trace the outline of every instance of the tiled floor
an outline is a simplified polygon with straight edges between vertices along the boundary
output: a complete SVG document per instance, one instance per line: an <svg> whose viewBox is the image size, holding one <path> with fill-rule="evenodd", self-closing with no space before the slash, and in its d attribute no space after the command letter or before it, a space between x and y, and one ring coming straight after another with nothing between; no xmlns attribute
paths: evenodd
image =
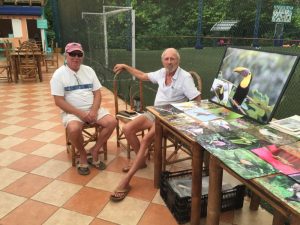
<svg viewBox="0 0 300 225"><path fill-rule="evenodd" d="M70 158L66 151L64 130L59 115L60 110L54 105L49 89L49 80L52 73L46 74L43 67L44 82L8 83L1 81L0 86L0 209L0 225L36 225L40 224L51 225L107 225L111 224L134 225L167 225L178 224L164 204L157 189L153 188L153 164L152 160L148 163L148 167L138 172L134 177L131 183L133 188L126 199L119 203L113 203L109 201L110 194L124 175L120 170L127 160L125 152L117 148L115 140L115 134L111 137L108 144L109 154L107 162L107 170L101 171L92 168L90 176L79 176L75 168L71 166ZM252 213L248 208L249 202L246 198L243 209L222 213L222 225L234 224L245 225L259 223L265 225L272 224L271 214L261 209ZM102 94L102 106L107 108L114 114L113 94L103 87ZM183 166L189 166L186 162ZM202 219L203 225L206 219Z"/></svg>

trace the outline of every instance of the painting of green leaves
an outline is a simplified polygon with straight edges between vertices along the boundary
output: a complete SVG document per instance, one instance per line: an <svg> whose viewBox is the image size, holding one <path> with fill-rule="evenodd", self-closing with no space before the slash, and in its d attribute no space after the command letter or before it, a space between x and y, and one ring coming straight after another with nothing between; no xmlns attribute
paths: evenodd
<svg viewBox="0 0 300 225"><path fill-rule="evenodd" d="M259 184L278 198L282 200L281 201L286 203L287 205L300 213L300 184L296 183L295 181L284 175L278 175L274 176L271 176L259 178L253 180Z"/></svg>
<svg viewBox="0 0 300 225"><path fill-rule="evenodd" d="M209 110L209 111L217 116L219 116L226 120L234 119L243 117L243 115L236 113L230 110L223 107L218 108L210 109Z"/></svg>
<svg viewBox="0 0 300 225"><path fill-rule="evenodd" d="M286 133L279 131L268 126L260 126L262 127L257 127L246 131L250 133L257 137L265 140L274 144L278 146L285 145L297 142L298 139L295 137Z"/></svg>
<svg viewBox="0 0 300 225"><path fill-rule="evenodd" d="M219 150L223 151L226 150L230 150L237 149L238 147L238 146L229 141L221 135L218 133L211 133L213 134L203 135L198 135L196 139L199 144L208 151L212 153L215 151Z"/></svg>
<svg viewBox="0 0 300 225"><path fill-rule="evenodd" d="M256 127L260 127L261 125L258 123L250 120L246 118L238 118L236 119L228 120L228 123L243 130L252 129Z"/></svg>
<svg viewBox="0 0 300 225"><path fill-rule="evenodd" d="M166 105L158 106L153 107L156 109L154 110L157 110L159 112L161 116L174 115L172 114L182 113L182 111L176 108L169 104Z"/></svg>
<svg viewBox="0 0 300 225"><path fill-rule="evenodd" d="M237 150L223 151L219 150L215 150L212 154L216 156L233 171L245 179L250 179L271 174L278 172L277 170L254 154L252 152L245 149L235 149Z"/></svg>
<svg viewBox="0 0 300 225"><path fill-rule="evenodd" d="M250 149L248 150L261 147L269 145L271 145L271 143L256 137L252 135L247 132L243 131L237 132L231 131L233 132L226 132L220 133L225 139L234 144L239 148Z"/></svg>

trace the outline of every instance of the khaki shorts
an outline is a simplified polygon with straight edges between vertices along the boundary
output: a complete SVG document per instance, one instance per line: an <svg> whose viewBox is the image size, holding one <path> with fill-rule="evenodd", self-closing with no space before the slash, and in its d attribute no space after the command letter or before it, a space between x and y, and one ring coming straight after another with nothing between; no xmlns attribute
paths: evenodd
<svg viewBox="0 0 300 225"><path fill-rule="evenodd" d="M64 126L67 127L67 126L70 121L75 121L73 120L83 122L80 118L72 114L67 113L63 112L62 115L62 121ZM101 108L98 110L98 114L97 119L98 120L109 114L109 113L105 108Z"/></svg>

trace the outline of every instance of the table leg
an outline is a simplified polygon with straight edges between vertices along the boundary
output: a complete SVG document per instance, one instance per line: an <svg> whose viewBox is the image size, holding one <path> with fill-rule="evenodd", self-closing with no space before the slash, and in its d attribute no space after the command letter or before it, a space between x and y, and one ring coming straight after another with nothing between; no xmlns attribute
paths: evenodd
<svg viewBox="0 0 300 225"><path fill-rule="evenodd" d="M286 221L286 218L278 212L274 211L273 218L273 220L272 225L284 225Z"/></svg>
<svg viewBox="0 0 300 225"><path fill-rule="evenodd" d="M209 188L208 197L207 218L207 225L217 225L219 224L221 203L222 193L222 183L223 171L221 167L218 162L217 158L212 155L211 156L209 166Z"/></svg>
<svg viewBox="0 0 300 225"><path fill-rule="evenodd" d="M249 208L251 209L249 210L258 210L258 209L261 199L258 195L253 192L250 194L252 194Z"/></svg>
<svg viewBox="0 0 300 225"><path fill-rule="evenodd" d="M37 56L37 64L38 74L40 82L44 81L43 80L42 76L41 61L41 57L39 56Z"/></svg>
<svg viewBox="0 0 300 225"><path fill-rule="evenodd" d="M155 188L159 188L160 184L160 178L162 170L162 131L162 127L158 118L156 118L155 123L155 142L154 161L154 186Z"/></svg>
<svg viewBox="0 0 300 225"><path fill-rule="evenodd" d="M18 74L17 57L13 56L11 56L11 63L12 75L14 76L12 76L15 83L19 82L18 81Z"/></svg>
<svg viewBox="0 0 300 225"><path fill-rule="evenodd" d="M203 153L204 149L203 149L196 143L191 146L192 158L192 190L191 211L191 225L199 225L200 223L201 202L202 192L202 180L203 160Z"/></svg>
<svg viewBox="0 0 300 225"><path fill-rule="evenodd" d="M299 225L300 217L300 216L292 215L290 217L289 224L292 225Z"/></svg>

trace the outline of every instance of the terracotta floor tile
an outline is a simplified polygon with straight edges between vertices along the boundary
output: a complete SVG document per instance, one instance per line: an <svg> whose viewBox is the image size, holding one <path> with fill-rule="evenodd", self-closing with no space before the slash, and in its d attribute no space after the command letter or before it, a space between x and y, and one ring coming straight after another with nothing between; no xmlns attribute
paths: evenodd
<svg viewBox="0 0 300 225"><path fill-rule="evenodd" d="M164 224L173 225L177 225L178 223L167 208L161 205L151 203L147 209L146 210L138 224L141 225L154 225L152 224L159 225L166 225Z"/></svg>
<svg viewBox="0 0 300 225"><path fill-rule="evenodd" d="M60 153L53 157L53 159L55 159L67 162L71 162L71 154L68 154L66 149L65 145L63 145L65 149L63 150L65 151L60 152Z"/></svg>
<svg viewBox="0 0 300 225"><path fill-rule="evenodd" d="M93 219L93 217L88 216L72 211L60 208L60 209L55 212L43 225L67 225L89 225L90 223Z"/></svg>
<svg viewBox="0 0 300 225"><path fill-rule="evenodd" d="M27 140L25 141L20 144L16 145L12 147L11 146L11 150L25 153L30 153L41 147L47 143L38 141L31 140Z"/></svg>
<svg viewBox="0 0 300 225"><path fill-rule="evenodd" d="M92 225L118 225L118 224L107 221L100 219L96 218L89 224Z"/></svg>
<svg viewBox="0 0 300 225"><path fill-rule="evenodd" d="M21 131L14 134L13 136L23 138L29 139L33 137L38 135L44 131L41 130L32 128L28 128L26 129Z"/></svg>
<svg viewBox="0 0 300 225"><path fill-rule="evenodd" d="M136 199L136 198L127 197L122 201L117 203L109 201L104 208L99 214L97 217L106 220L116 223L124 225L127 225L138 224L138 222L141 218L147 208L149 204L149 202L144 201Z"/></svg>
<svg viewBox="0 0 300 225"><path fill-rule="evenodd" d="M72 167L70 168L58 177L56 178L59 180L61 180L67 182L81 185L85 185L92 180L95 176L99 174L99 171L95 170L91 170L91 172L90 174L86 176L82 176L78 174L76 167Z"/></svg>
<svg viewBox="0 0 300 225"><path fill-rule="evenodd" d="M60 137L52 141L52 143L60 145L64 145L65 147L66 143L66 139L65 135L61 135ZM61 132L59 133L63 133L65 132ZM54 132L56 131L51 131Z"/></svg>
<svg viewBox="0 0 300 225"><path fill-rule="evenodd" d="M40 166L44 163L49 160L48 158L40 156L31 155L27 155L21 158L22 159L17 160L9 165L8 167L15 170L26 172L30 172L34 169Z"/></svg>
<svg viewBox="0 0 300 225"><path fill-rule="evenodd" d="M20 205L25 201L26 201L26 198L18 196L8 193L7 193L0 191L0 219L6 215L11 211L13 210Z"/></svg>
<svg viewBox="0 0 300 225"><path fill-rule="evenodd" d="M50 143L46 143L48 144L44 145L41 147L32 152L31 154L51 158L55 156L60 153L65 151L65 147L63 146Z"/></svg>
<svg viewBox="0 0 300 225"><path fill-rule="evenodd" d="M51 159L49 160L40 166L31 171L31 173L51 178L55 178L59 176L71 167L71 163L58 160Z"/></svg>
<svg viewBox="0 0 300 225"><path fill-rule="evenodd" d="M13 194L29 198L40 191L43 188L51 182L53 181L52 179L32 174L26 174L26 175L16 181L5 188L4 187L3 191Z"/></svg>
<svg viewBox="0 0 300 225"><path fill-rule="evenodd" d="M97 216L102 209L107 203L109 201L110 193L108 192L92 188L87 187L83 187L83 188L64 204L63 207L72 211L75 211L85 215L93 216L93 217Z"/></svg>
<svg viewBox="0 0 300 225"><path fill-rule="evenodd" d="M26 139L10 136L6 136L2 139L0 139L0 147L3 148L7 149L12 148L12 147L24 142L25 140L26 142Z"/></svg>
<svg viewBox="0 0 300 225"><path fill-rule="evenodd" d="M153 180L150 180L142 178L137 177L133 177L133 178L130 183L130 184L132 187L132 188L128 195L129 196L133 197L147 201L152 201L157 191L157 190L153 185Z"/></svg>
<svg viewBox="0 0 300 225"><path fill-rule="evenodd" d="M55 180L49 184L39 192L32 197L32 199L36 200L53 205L57 206L61 206L65 204L70 198L82 188L82 186L61 181Z"/></svg>
<svg viewBox="0 0 300 225"><path fill-rule="evenodd" d="M12 163L21 158L25 156L25 154L23 153L12 151L7 150L0 153L0 165L3 166L7 166Z"/></svg>
<svg viewBox="0 0 300 225"><path fill-rule="evenodd" d="M21 126L26 127L30 127L35 125L40 122L42 121L35 119L31 118L31 116L29 116L29 118L20 122L19 122L15 124ZM23 116L25 117L24 114Z"/></svg>
<svg viewBox="0 0 300 225"><path fill-rule="evenodd" d="M28 200L22 204L1 220L1 223L7 225L26 224L35 225L39 225L44 223L58 208L54 206L49 205L39 202L31 200Z"/></svg>

